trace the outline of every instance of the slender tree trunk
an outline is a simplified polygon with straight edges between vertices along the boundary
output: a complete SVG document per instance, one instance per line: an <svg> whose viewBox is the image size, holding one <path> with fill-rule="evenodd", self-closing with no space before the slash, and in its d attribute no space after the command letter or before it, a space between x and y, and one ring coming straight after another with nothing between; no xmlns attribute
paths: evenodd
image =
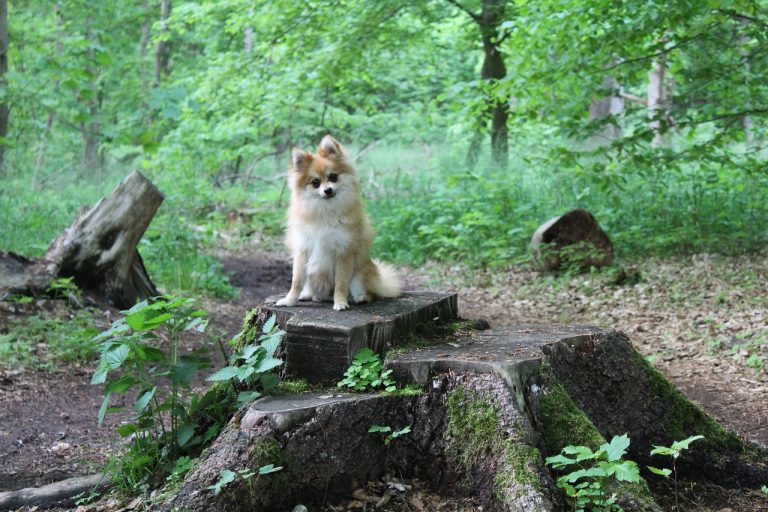
<svg viewBox="0 0 768 512"><path fill-rule="evenodd" d="M749 53L745 47L748 37L742 32L739 36L739 42L741 46L740 50L740 54L743 60L745 77L745 82L747 94L744 96L746 97L745 108L748 111L752 109L752 101L749 92L749 78L751 71L751 65L749 59ZM752 133L753 123L751 116L747 114L742 117L741 121L746 143L751 144L753 137ZM742 26L746 24L746 22L742 22Z"/></svg>
<svg viewBox="0 0 768 512"><path fill-rule="evenodd" d="M168 42L166 41L169 31L167 23L171 10L171 0L162 0L161 7L161 23L160 38L157 44L155 52L155 62L153 87L159 87L162 76L167 74L170 57L170 48Z"/></svg>
<svg viewBox="0 0 768 512"><path fill-rule="evenodd" d="M149 81L147 65L148 50L150 35L150 31L149 0L143 0L142 5L142 9L145 14L141 27L140 48L141 70L141 78L143 90L146 92L148 89L148 83Z"/></svg>
<svg viewBox="0 0 768 512"><path fill-rule="evenodd" d="M87 107L89 114L89 119L80 123L80 130L84 141L83 156L83 161L86 171L90 173L94 172L99 166L98 143L98 135L100 130L98 94L96 80L97 69L94 63L94 51L90 43L87 54L88 58L87 69L90 75L89 82L89 86L90 94L87 100ZM93 20L92 16L88 16L86 22L86 39L92 44L94 40L93 27Z"/></svg>
<svg viewBox="0 0 768 512"><path fill-rule="evenodd" d="M245 33L244 48L246 55L251 55L253 51L253 35L254 37L253 27L249 25L245 29ZM253 5L248 10L248 17L249 21L253 18L254 12Z"/></svg>
<svg viewBox="0 0 768 512"><path fill-rule="evenodd" d="M0 0L0 85L7 86L8 51L7 10L7 0ZM0 135L4 140L7 136L9 115L9 105L4 101L0 106ZM0 146L0 175L4 175L5 161L5 146L3 142Z"/></svg>
<svg viewBox="0 0 768 512"><path fill-rule="evenodd" d="M612 76L604 76L602 83L602 89L612 91L609 95L604 97L594 98L591 103L589 109L589 120L594 121L620 115L624 110L624 100L621 96L622 89L616 78ZM595 134L593 142L600 144L618 139L622 136L622 131L618 124L605 124L599 134ZM615 64L614 60L611 64Z"/></svg>
<svg viewBox="0 0 768 512"><path fill-rule="evenodd" d="M653 63L649 76L647 94L647 101L649 120L649 126L653 133L653 138L651 144L654 148L663 146L666 142L666 138L664 133L667 129L662 129L662 123L666 124L669 120L668 112L669 108L667 93L665 88L666 70L666 56L662 56L659 60Z"/></svg>
<svg viewBox="0 0 768 512"><path fill-rule="evenodd" d="M45 129L41 138L35 165L32 182L33 189L36 183L38 174L44 162L49 139L56 117L56 111L52 108L48 111ZM56 16L55 57L59 59L63 51L63 26L64 22L63 18L61 0L55 2L54 9ZM59 80L56 80L54 87L54 94L58 94L59 84Z"/></svg>

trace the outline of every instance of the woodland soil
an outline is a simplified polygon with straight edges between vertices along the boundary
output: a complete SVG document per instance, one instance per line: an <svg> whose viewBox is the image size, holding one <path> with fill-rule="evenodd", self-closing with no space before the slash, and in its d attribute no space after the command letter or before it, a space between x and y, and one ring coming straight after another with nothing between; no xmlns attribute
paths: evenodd
<svg viewBox="0 0 768 512"><path fill-rule="evenodd" d="M406 288L452 289L460 292L460 311L463 317L488 319L493 326L524 322L570 322L591 324L623 330L642 353L683 391L727 427L757 443L768 444L768 258L764 253L733 258L705 255L683 258L650 259L625 265L622 276L613 271L567 277L553 277L517 267L504 270L470 270L462 266L431 264L405 273ZM93 364L83 363L66 366L55 371L0 369L0 491L32 486L97 471L121 446L111 429L125 417L109 415L105 426L98 428L95 420L102 397L100 387L89 385ZM240 331L244 313L268 296L285 292L290 284L291 268L286 255L230 252L220 257L240 295L231 301L209 300L203 304L212 317L208 332L225 340ZM700 511L768 510L768 499L758 491L730 490L698 484L692 490L682 486L681 509ZM386 510L473 510L470 502L433 496L415 481L411 491L389 500ZM362 505L360 495L384 497L386 482L370 482L334 510L354 509ZM118 510L118 502L107 500L97 510ZM0 308L0 329L6 324L10 313ZM198 337L186 340L188 350L204 342ZM661 495L670 495L662 483L655 486ZM674 501L667 501L665 508L672 510ZM117 311L109 311L113 320Z"/></svg>

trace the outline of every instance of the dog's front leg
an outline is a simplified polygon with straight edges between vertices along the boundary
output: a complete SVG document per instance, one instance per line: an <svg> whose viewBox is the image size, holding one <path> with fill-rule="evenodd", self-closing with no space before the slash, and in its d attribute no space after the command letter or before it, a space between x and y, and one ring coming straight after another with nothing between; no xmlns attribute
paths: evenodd
<svg viewBox="0 0 768 512"><path fill-rule="evenodd" d="M306 277L306 268L307 258L305 252L300 252L294 255L293 265L292 282L290 291L284 298L277 301L276 306L295 306L303 287Z"/></svg>
<svg viewBox="0 0 768 512"><path fill-rule="evenodd" d="M335 265L334 274L335 274L334 293L334 304L333 308L338 311L348 309L349 285L352 277L354 266L354 254L349 254L338 259Z"/></svg>

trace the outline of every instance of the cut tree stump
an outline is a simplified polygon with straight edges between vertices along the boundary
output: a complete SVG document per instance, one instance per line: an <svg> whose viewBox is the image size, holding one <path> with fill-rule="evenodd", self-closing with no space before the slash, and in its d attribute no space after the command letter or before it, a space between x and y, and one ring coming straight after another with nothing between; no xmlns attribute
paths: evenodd
<svg viewBox="0 0 768 512"><path fill-rule="evenodd" d="M119 184L114 191L80 216L63 234L53 241L44 258L48 263L49 272L60 277L74 277L77 285L82 289L99 292L119 307L130 307L138 301L159 294L149 277L136 247L164 198L162 193L139 172L134 171Z"/></svg>
<svg viewBox="0 0 768 512"><path fill-rule="evenodd" d="M462 330L437 345L432 344L388 358L386 364L401 381L423 385L424 392L417 396L338 393L335 389L326 392L268 397L257 401L236 415L181 485L159 508L189 510L288 510L300 503L311 507L338 501L368 481L390 474L426 481L434 492L450 496L472 496L485 511L553 511L566 509L563 494L553 486L553 477L544 464L544 457L558 454L565 445L587 445L594 449L615 435L629 434L631 441L628 457L643 465L664 466L666 461L649 460L653 444L666 445L694 434L707 436L677 460L679 476L727 485L756 487L768 480L767 451L726 431L686 398L637 352L623 333L584 326L521 326L470 332ZM659 511L645 481L613 488L626 511ZM220 471L256 470L269 463L284 469L252 480L235 479L219 495L206 488L219 481ZM390 426L394 431L409 426L413 430L385 445L383 435L367 432L372 425ZM328 341L317 335L316 343Z"/></svg>
<svg viewBox="0 0 768 512"><path fill-rule="evenodd" d="M263 313L276 313L278 324L287 332L284 344L286 373L304 378L311 383L334 383L340 380L357 352L367 347L380 354L387 348L407 343L416 333L417 328L433 323L445 323L457 319L457 294L434 292L405 292L401 297L392 299L378 299L369 304L353 305L351 309L343 311L334 311L330 302L301 302L295 307L278 307L274 303L283 296L274 296L267 299L262 306Z"/></svg>
<svg viewBox="0 0 768 512"><path fill-rule="evenodd" d="M594 267L598 268L611 265L613 261L614 252L612 242L591 213L582 209L575 209L553 218L541 225L533 234L530 245L539 266L544 270L550 271L559 269L565 266L572 266L585 270Z"/></svg>

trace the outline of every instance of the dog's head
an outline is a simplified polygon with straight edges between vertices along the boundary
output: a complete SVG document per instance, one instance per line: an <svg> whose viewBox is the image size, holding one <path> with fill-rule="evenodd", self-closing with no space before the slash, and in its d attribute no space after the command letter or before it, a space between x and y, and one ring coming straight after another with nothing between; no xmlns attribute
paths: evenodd
<svg viewBox="0 0 768 512"><path fill-rule="evenodd" d="M348 195L357 194L358 182L353 167L348 161L346 152L339 142L329 135L325 135L314 154L297 148L293 148L291 159L290 181L292 189L304 200L338 202L346 200Z"/></svg>

